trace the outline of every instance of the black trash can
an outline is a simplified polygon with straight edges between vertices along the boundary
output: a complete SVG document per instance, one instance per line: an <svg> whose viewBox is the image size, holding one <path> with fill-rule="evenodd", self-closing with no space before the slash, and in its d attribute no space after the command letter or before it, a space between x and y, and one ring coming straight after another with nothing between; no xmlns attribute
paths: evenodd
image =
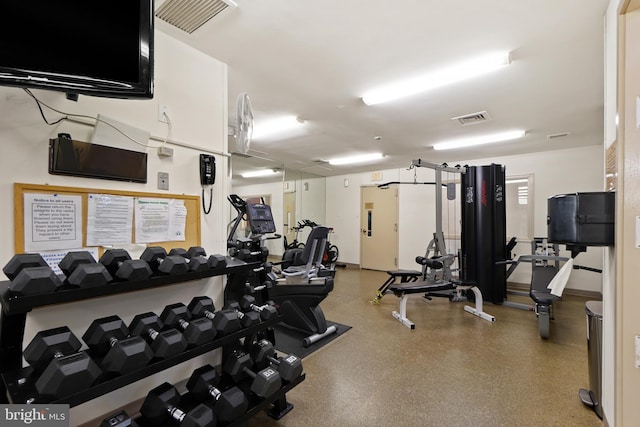
<svg viewBox="0 0 640 427"><path fill-rule="evenodd" d="M602 326L603 314L602 301L587 301L585 307L587 322L587 346L588 356L589 384L590 390L580 389L579 394L580 398L586 405L591 406L600 419L604 418L601 404L602 386Z"/></svg>

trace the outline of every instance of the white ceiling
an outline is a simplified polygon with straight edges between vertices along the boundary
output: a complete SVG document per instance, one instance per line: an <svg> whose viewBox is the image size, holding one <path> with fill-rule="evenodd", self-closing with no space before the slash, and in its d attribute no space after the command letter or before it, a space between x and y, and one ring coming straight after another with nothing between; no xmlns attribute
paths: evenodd
<svg viewBox="0 0 640 427"><path fill-rule="evenodd" d="M306 121L303 131L267 140L253 139L250 154L268 158L287 167L327 176L408 166L415 157L438 163L603 144L604 15L608 0L396 0L390 1L368 0L236 0L238 7L225 10L190 35L156 19L157 28L228 64L229 125L235 125L235 98L243 91L250 95L256 123L284 114L296 115ZM386 104L367 106L360 100L364 92L373 87L468 59L483 53L504 50L511 52L511 65L490 74ZM431 144L452 137L490 133L510 129L525 129L528 135L519 140L474 148L434 152ZM356 166L330 166L318 161L379 150L386 156L382 161ZM493 120L463 127L451 117L487 110ZM548 140L547 135L567 132L569 136Z"/></svg>

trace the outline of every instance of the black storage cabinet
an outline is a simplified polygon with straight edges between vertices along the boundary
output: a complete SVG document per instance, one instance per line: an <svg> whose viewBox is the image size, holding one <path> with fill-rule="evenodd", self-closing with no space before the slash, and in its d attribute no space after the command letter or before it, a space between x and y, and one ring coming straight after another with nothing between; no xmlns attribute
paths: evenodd
<svg viewBox="0 0 640 427"><path fill-rule="evenodd" d="M556 195L548 199L548 212L547 221L549 242L580 246L614 246L615 192L582 192L578 193Z"/></svg>

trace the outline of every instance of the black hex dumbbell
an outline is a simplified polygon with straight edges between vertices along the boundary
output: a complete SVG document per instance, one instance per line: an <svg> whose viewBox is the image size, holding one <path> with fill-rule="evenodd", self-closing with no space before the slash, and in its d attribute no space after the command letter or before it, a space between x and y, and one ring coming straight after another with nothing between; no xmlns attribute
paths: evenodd
<svg viewBox="0 0 640 427"><path fill-rule="evenodd" d="M250 295L245 295L240 299L240 304L243 310L248 311L252 310L258 312L262 320L268 320L277 316L278 314L277 310L274 306L270 304L266 304L261 306L255 304L256 301L254 297Z"/></svg>
<svg viewBox="0 0 640 427"><path fill-rule="evenodd" d="M186 386L190 393L200 402L205 402L213 399L214 403L214 411L218 420L223 423L228 424L244 414L248 408L248 401L246 396L238 387L234 386L225 391L218 390L219 377L215 369L211 365L207 364L195 370L189 379Z"/></svg>
<svg viewBox="0 0 640 427"><path fill-rule="evenodd" d="M209 319L213 322L214 327L219 335L228 335L242 328L240 320L236 311L234 310L221 310L216 312L213 302L209 297L203 296L198 297L194 297L188 305L189 310L194 317L205 317Z"/></svg>
<svg viewBox="0 0 640 427"><path fill-rule="evenodd" d="M205 317L202 317L191 320L191 316L187 306L181 303L174 303L166 306L161 313L160 318L165 327L174 328L184 331L182 333L189 345L196 346L204 344L213 340L216 335L216 330L214 327L213 322Z"/></svg>
<svg viewBox="0 0 640 427"><path fill-rule="evenodd" d="M156 357L164 359L181 353L187 348L188 344L183 335L175 329L171 329L163 330L163 324L155 313L147 312L148 313L139 314L134 317L129 327L131 334L142 336L150 342L151 349L153 350Z"/></svg>
<svg viewBox="0 0 640 427"><path fill-rule="evenodd" d="M182 427L214 427L217 425L213 409L206 405L201 403L187 413L178 407L181 397L176 388L169 383L165 382L149 392L141 407L140 412L143 417L154 426L163 425L170 420L177 422Z"/></svg>
<svg viewBox="0 0 640 427"><path fill-rule="evenodd" d="M255 325L261 323L260 314L254 311L250 311L245 313L239 310L241 309L240 305L237 301L229 300L225 305L222 310L235 310L243 328L247 328Z"/></svg>
<svg viewBox="0 0 640 427"><path fill-rule="evenodd" d="M97 263L91 254L87 251L71 251L65 255L58 265L60 269L66 277L65 283L72 286L85 288L92 287L101 286L113 280L112 277L104 265Z"/></svg>
<svg viewBox="0 0 640 427"><path fill-rule="evenodd" d="M170 275L175 274L185 273L189 271L189 266L185 257L178 255L168 255L163 247L156 246L149 246L143 252L140 258L148 263L152 270Z"/></svg>
<svg viewBox="0 0 640 427"><path fill-rule="evenodd" d="M59 278L48 265L41 255L35 253L15 254L8 263L3 267L3 271L10 280L9 289L13 294L23 296L43 294L56 291L62 284Z"/></svg>
<svg viewBox="0 0 640 427"><path fill-rule="evenodd" d="M208 262L211 269L220 269L226 267L227 264L225 256L220 254L213 254L208 257Z"/></svg>
<svg viewBox="0 0 640 427"><path fill-rule="evenodd" d="M38 332L25 349L23 355L26 361L31 365L35 372L40 374L35 383L37 391L42 395L51 396L59 398L79 392L91 387L102 374L101 368L84 352L78 352L81 347L81 341L65 326Z"/></svg>
<svg viewBox="0 0 640 427"><path fill-rule="evenodd" d="M250 388L253 393L260 397L266 398L274 394L280 389L282 384L280 374L270 366L257 372L252 371L253 362L249 354L239 349L234 349L225 358L223 365L223 371L229 375L236 383L247 377L253 379Z"/></svg>
<svg viewBox="0 0 640 427"><path fill-rule="evenodd" d="M103 357L101 364L105 371L120 374L134 371L145 366L150 362L154 355L153 351L141 336L130 336L129 330L122 319L116 315L94 320L82 337L91 350L92 355Z"/></svg>
<svg viewBox="0 0 640 427"><path fill-rule="evenodd" d="M141 259L133 260L125 249L110 249L105 251L98 261L105 266L111 275L123 280L130 281L138 281L148 279L151 275L153 273L147 262Z"/></svg>
<svg viewBox="0 0 640 427"><path fill-rule="evenodd" d="M251 345L250 354L257 368L262 369L267 367L271 363L275 365L282 379L286 381L291 381L299 377L303 373L302 360L296 356L291 354L285 357L280 358L276 358L276 353L272 343L264 338Z"/></svg>
<svg viewBox="0 0 640 427"><path fill-rule="evenodd" d="M178 255L184 257L187 261L188 266L190 271L202 271L209 270L210 267L207 260L206 256L199 254L200 252L193 249L197 247L192 247L188 251L183 248L174 248L170 250L169 255L170 256ZM204 249L201 248L204 253Z"/></svg>

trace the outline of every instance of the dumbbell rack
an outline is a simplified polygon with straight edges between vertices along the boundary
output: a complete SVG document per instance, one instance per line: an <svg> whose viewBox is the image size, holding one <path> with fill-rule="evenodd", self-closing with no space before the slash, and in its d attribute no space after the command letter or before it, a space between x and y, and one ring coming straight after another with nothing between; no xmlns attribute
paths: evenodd
<svg viewBox="0 0 640 427"><path fill-rule="evenodd" d="M61 290L46 294L30 296L15 296L9 290L10 281L0 282L0 390L0 403L26 403L29 398L36 398L32 403L61 403L68 404L72 407L79 405L193 358L237 341L242 338L254 335L282 321L282 315L272 319L214 340L204 345L192 348L170 358L155 361L141 369L119 376L107 377L87 390L55 400L47 400L39 396L35 388L35 379L30 375L34 370L30 367L22 368L22 352L27 313L36 308L56 304L66 303L123 293L156 288L182 282L235 273L257 267L259 263L247 263L234 258L226 257L227 267L205 271L171 275L153 276L147 280L132 282L125 281L112 283L98 287ZM302 374L299 378L286 385L275 395L250 408L246 415L248 417L273 404L275 411L286 411L287 403L285 393L303 380L306 376Z"/></svg>

